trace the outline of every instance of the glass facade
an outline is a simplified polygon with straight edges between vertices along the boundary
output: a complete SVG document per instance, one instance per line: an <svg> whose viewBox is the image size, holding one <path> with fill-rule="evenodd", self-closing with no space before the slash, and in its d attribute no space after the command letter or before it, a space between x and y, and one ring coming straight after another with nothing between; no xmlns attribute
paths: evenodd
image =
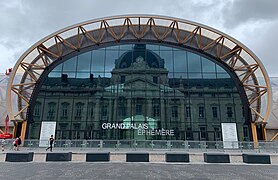
<svg viewBox="0 0 278 180"><path fill-rule="evenodd" d="M28 124L28 138L33 139L39 138L42 121L56 121L56 139L103 139L116 140L120 139L157 140L161 139L178 140L200 140L213 141L222 140L221 123L236 123L239 141L250 140L249 124L244 116L243 106L247 106L243 102L233 80L225 70L211 60L192 52L162 45L142 44L127 44L107 47L89 51L73 57L56 66L48 75L39 91L37 98L32 101L33 111L33 118Z"/></svg>

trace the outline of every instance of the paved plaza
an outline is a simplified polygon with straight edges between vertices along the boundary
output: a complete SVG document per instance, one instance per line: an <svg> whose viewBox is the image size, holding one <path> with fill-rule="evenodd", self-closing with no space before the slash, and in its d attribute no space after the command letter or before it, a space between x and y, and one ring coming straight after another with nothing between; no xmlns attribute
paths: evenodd
<svg viewBox="0 0 278 180"><path fill-rule="evenodd" d="M0 180L11 180L26 179L30 180L47 179L63 180L66 179L112 179L110 180L121 179L125 180L130 179L186 179L231 179L277 179L278 176L277 165L235 165L227 164L223 165L217 164L181 164L151 163L117 163L112 162L106 163L96 163L74 162L38 162L16 163L0 162Z"/></svg>
<svg viewBox="0 0 278 180"><path fill-rule="evenodd" d="M230 154L231 163L227 164L215 164L205 163L203 157L203 152L193 151L189 152L190 156L190 163L165 163L165 153L170 151L149 151L150 155L150 162L146 163L131 163L125 162L125 155L126 151L122 150L116 151L110 148L110 162L101 162L95 163L89 162L85 162L85 154L89 152L103 152L108 150L89 149L85 150L75 149L69 149L55 148L53 152L73 152L72 157L72 161L68 162L45 162L46 154L51 152L46 152L44 148L39 148L31 150L27 148L21 148L20 152L34 152L34 160L31 162L5 162L5 157L7 152L15 152L11 150L6 150L0 154L0 180L26 179L30 180L45 179L62 179L60 180L69 179L125 179L181 179L250 179L277 179L278 175L278 157L277 153L262 153L271 155L271 165L260 165L246 164L242 162L241 152L224 152ZM259 153L254 151L251 153Z"/></svg>

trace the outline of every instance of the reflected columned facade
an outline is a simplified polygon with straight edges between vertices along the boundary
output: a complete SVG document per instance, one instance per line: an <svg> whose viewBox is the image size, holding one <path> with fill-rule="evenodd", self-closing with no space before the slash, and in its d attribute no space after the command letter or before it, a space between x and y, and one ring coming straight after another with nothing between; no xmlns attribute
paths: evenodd
<svg viewBox="0 0 278 180"><path fill-rule="evenodd" d="M225 69L207 57L185 49L179 49L161 44L126 44L110 46L83 52L60 63L50 72L40 88L36 97L32 102L28 125L27 138L32 139L39 139L42 121L56 121L56 139L101 139L118 140L122 139L157 140L161 139L178 140L197 140L218 141L222 140L221 123L236 123L239 141L250 141L250 120L247 116L248 105L241 99L240 92L233 79ZM124 125L129 124L138 125L142 124L153 130L172 130L173 134L165 136L139 132L138 128L107 128L107 124L114 125Z"/></svg>

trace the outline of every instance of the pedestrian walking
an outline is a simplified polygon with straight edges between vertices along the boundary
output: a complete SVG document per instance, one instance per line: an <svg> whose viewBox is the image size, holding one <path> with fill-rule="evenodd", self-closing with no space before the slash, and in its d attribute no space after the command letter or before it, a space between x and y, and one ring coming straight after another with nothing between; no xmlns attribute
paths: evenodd
<svg viewBox="0 0 278 180"><path fill-rule="evenodd" d="M13 145L14 146L13 150L18 151L18 146L19 138L18 137L14 140Z"/></svg>
<svg viewBox="0 0 278 180"><path fill-rule="evenodd" d="M19 151L19 147L22 143L20 136L18 138L18 142L17 151Z"/></svg>
<svg viewBox="0 0 278 180"><path fill-rule="evenodd" d="M49 139L49 146L50 147L46 148L46 152L49 148L50 149L51 153L53 148L54 138L52 134Z"/></svg>

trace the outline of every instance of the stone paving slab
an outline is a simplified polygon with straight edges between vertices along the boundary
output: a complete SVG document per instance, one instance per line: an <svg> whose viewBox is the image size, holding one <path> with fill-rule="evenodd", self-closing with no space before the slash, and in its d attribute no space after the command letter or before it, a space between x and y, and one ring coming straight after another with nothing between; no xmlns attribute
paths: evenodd
<svg viewBox="0 0 278 180"><path fill-rule="evenodd" d="M0 180L22 180L20 179L36 180L52 179L59 180L74 180L78 179L82 180L89 179L103 179L112 180L133 179L131 180L157 179L161 180L168 179L205 179L210 180L251 179L258 179L262 180L267 179L272 180L278 177L277 165L246 165L216 164L202 164L160 163L122 163L104 162L100 163L82 162L34 162L21 163L0 162Z"/></svg>

